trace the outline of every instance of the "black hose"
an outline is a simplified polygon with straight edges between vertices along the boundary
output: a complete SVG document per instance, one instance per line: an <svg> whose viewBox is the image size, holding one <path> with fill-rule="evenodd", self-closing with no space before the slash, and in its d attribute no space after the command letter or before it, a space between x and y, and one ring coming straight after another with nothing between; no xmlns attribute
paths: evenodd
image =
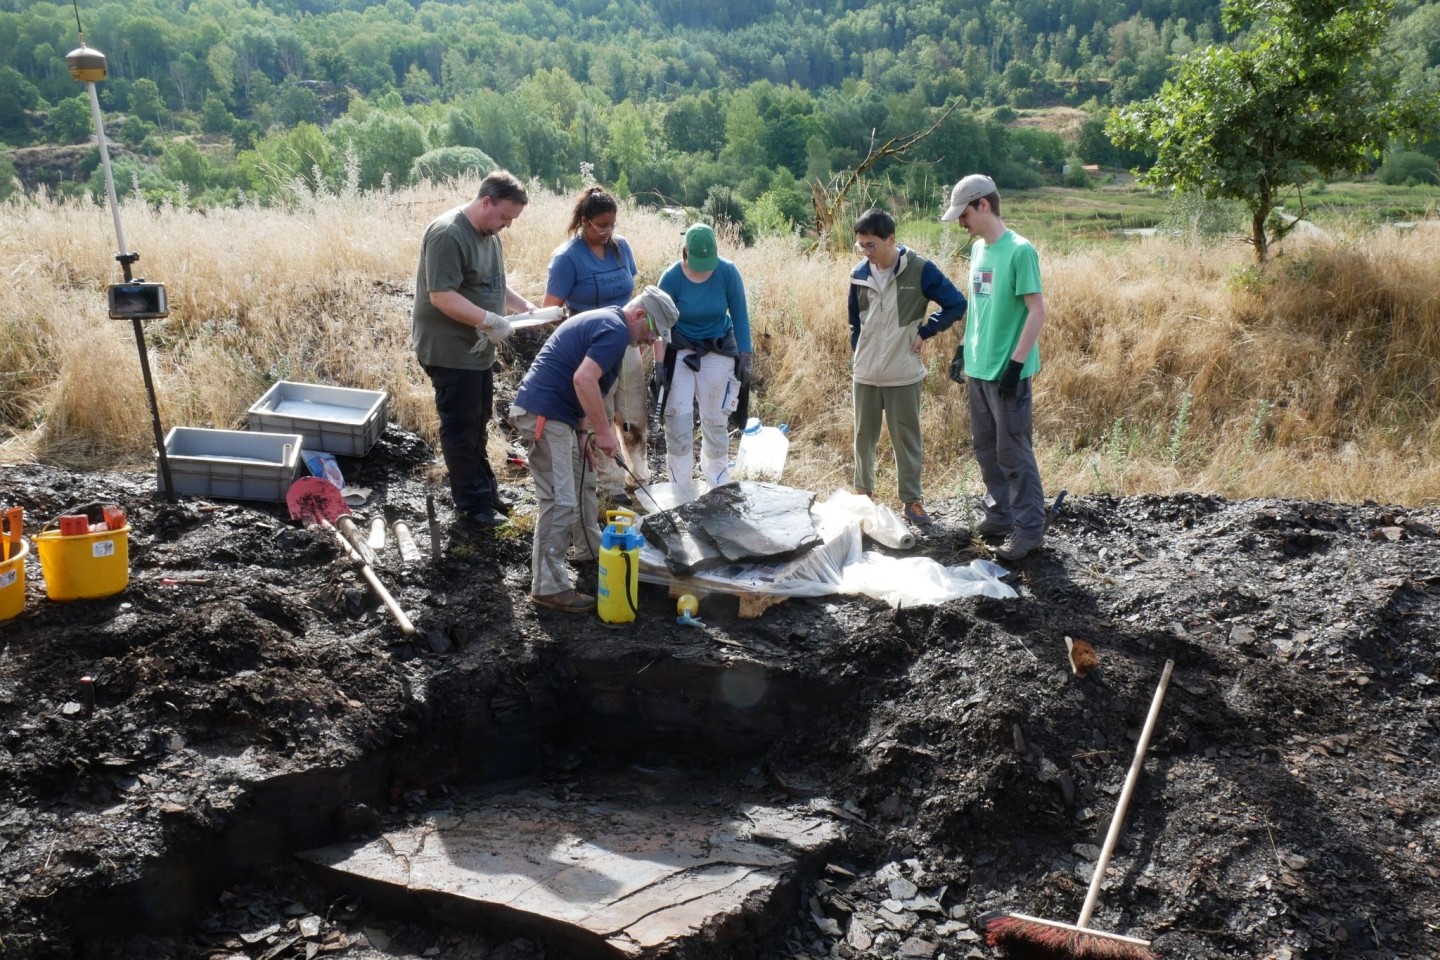
<svg viewBox="0 0 1440 960"><path fill-rule="evenodd" d="M638 617L638 606L637 604L638 596L632 600L630 588L631 577L634 572L631 551L626 550L622 551L625 561L626 572L625 581L625 594L628 606L629 606L633 615ZM636 582L636 592L638 595L638 576Z"/></svg>

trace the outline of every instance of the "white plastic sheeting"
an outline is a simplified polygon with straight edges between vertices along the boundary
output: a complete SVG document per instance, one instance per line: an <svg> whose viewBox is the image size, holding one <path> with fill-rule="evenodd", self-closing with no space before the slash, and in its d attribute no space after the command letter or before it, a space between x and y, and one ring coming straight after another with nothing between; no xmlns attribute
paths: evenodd
<svg viewBox="0 0 1440 960"><path fill-rule="evenodd" d="M991 561L977 559L964 566L946 566L926 557L895 557L863 549L862 533L867 533L882 543L895 542L908 531L892 510L865 497L837 491L826 500L813 505L810 512L824 544L798 559L782 563L736 563L690 575L685 582L727 593L748 593L787 597L843 595L863 595L886 602L892 607L940 604L960 597L981 596L1003 599L1017 597L1016 591L1000 579L1010 572ZM679 485L659 484L643 489L635 501L642 508L653 505L644 492L655 489L655 499L664 510L699 495L704 489L675 489ZM641 580L665 584L673 580L662 552L647 543L641 548Z"/></svg>

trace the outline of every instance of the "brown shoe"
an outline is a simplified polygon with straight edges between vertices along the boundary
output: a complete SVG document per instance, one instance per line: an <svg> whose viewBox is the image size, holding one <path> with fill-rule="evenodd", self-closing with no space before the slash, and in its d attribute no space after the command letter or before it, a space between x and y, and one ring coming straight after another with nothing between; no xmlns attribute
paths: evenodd
<svg viewBox="0 0 1440 960"><path fill-rule="evenodd" d="M532 595L532 599L536 605L566 612L579 613L593 611L596 606L596 597L584 594L571 589L557 593L545 595Z"/></svg>
<svg viewBox="0 0 1440 960"><path fill-rule="evenodd" d="M923 527L927 526L932 522L921 501L913 501L905 504L903 510L903 518L912 525Z"/></svg>

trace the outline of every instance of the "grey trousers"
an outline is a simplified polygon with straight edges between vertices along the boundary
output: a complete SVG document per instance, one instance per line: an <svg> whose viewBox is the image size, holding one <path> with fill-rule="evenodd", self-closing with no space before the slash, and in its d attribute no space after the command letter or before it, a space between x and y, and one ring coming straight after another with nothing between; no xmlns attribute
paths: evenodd
<svg viewBox="0 0 1440 960"><path fill-rule="evenodd" d="M1013 523L1016 533L1037 539L1043 536L1045 521L1044 493L1032 442L1032 388L1030 378L1021 380L1014 397L1008 400L1000 399L998 382L969 378L968 383L969 403L975 453L986 490L985 507L989 516L997 521Z"/></svg>
<svg viewBox="0 0 1440 960"><path fill-rule="evenodd" d="M573 541L592 547L591 557L598 556L599 539L595 479L595 472L583 465L577 434L573 427L557 421L547 422L539 438L535 437L537 416L516 405L510 408L510 421L520 433L528 449L528 460L538 506L532 549L532 594L543 597L574 588L574 579L566 563L567 552Z"/></svg>
<svg viewBox="0 0 1440 960"><path fill-rule="evenodd" d="M899 497L905 503L922 500L921 474L923 460L920 416L923 380L909 385L886 387L853 383L854 409L854 484L857 489L874 492L875 452L881 431L882 417L889 434L896 461Z"/></svg>

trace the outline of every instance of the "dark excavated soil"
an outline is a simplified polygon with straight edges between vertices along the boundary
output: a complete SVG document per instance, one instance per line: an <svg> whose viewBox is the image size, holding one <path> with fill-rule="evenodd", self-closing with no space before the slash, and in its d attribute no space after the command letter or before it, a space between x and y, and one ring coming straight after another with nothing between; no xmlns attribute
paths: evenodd
<svg viewBox="0 0 1440 960"><path fill-rule="evenodd" d="M1174 679L1094 922L1101 928L1151 937L1163 957L1418 958L1440 956L1437 642L1440 638L1440 512L1380 506L1203 497L1072 497L1042 552L1014 566L1018 600L965 600L899 611L862 598L794 599L744 621L731 600L706 601L706 631L681 628L661 587L643 586L641 620L626 630L535 608L528 600L528 536L447 531L444 559L431 562L425 538L426 447L392 426L366 461L342 461L350 480L417 529L424 559L406 565L387 547L378 571L422 630L406 638L376 604L327 534L295 524L279 506L157 498L153 476L7 467L3 501L24 505L33 524L89 500L121 502L133 522L129 587L108 600L47 602L33 563L27 612L0 625L0 957L389 957L562 958L554 946L503 933L448 930L316 887L288 854L338 837L359 836L449 802L478 783L523 776L570 797L586 789L588 771L660 762L728 776L775 797L823 797L851 831L847 847L805 886L759 957L991 956L976 932L980 914L997 907L1073 921L1164 660L1176 660ZM664 685L707 673L748 677L759 703L715 710L691 701L690 724L663 720ZM963 507L949 502L918 549L946 563L968 563L982 547L954 536ZM1070 674L1064 636L1092 641L1101 663L1084 679ZM309 779L305 803L275 810L272 785ZM936 905L906 904L904 879ZM94 710L81 696L79 677L94 677Z"/></svg>

